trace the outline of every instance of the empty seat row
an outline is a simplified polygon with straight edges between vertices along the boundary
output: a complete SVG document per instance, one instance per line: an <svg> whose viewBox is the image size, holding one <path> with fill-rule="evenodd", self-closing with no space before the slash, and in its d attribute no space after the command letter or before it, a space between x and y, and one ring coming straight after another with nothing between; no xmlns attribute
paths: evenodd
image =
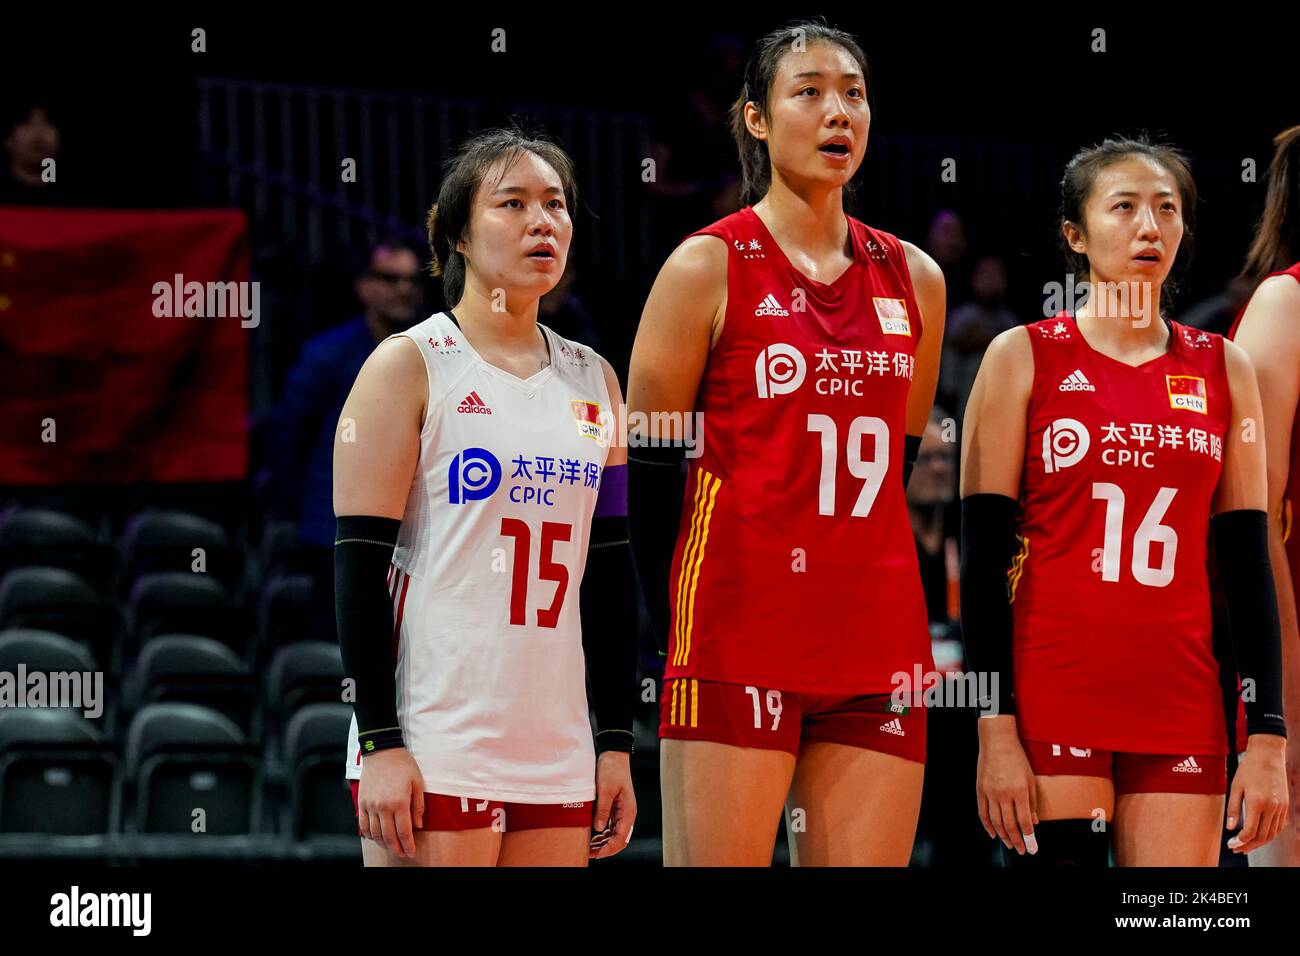
<svg viewBox="0 0 1300 956"><path fill-rule="evenodd" d="M116 602L103 597L75 572L59 567L29 566L12 569L0 579L0 628L35 628L63 634L88 645L97 660L116 670L135 659L144 644L157 635L167 633L193 633L219 640L253 663L265 659L283 644L316 637L333 638L332 634L313 634L313 580L304 574L279 574L265 583L252 610L235 602L221 582L207 575L188 572L153 572L137 578L121 611Z"/></svg>
<svg viewBox="0 0 1300 956"><path fill-rule="evenodd" d="M266 668L255 669L224 644L199 635L165 634L148 641L118 687L106 680L107 703L101 724L106 735L115 738L119 725L150 703L172 701L204 705L226 716L253 742L279 733L288 713L314 702L342 702L343 674L339 646L333 643L305 641L279 648ZM94 672L100 670L88 648L60 634L35 629L0 630L0 671L16 672L20 663L30 672Z"/></svg>
<svg viewBox="0 0 1300 956"><path fill-rule="evenodd" d="M261 580L278 573L300 573L306 569L306 558L292 525L276 522L263 529L256 562L248 562L222 526L204 517L184 512L150 509L130 517L116 543L103 540L86 522L71 514L44 508L12 507L0 513L0 577L13 568L34 565L58 567L76 573L100 593L125 597L139 577L155 572L200 570L221 582L230 593L240 595L254 583L245 577L254 569Z"/></svg>
<svg viewBox="0 0 1300 956"><path fill-rule="evenodd" d="M91 723L75 711L43 708L0 710L0 834L94 835L120 832L229 835L261 833L267 830L263 804L269 795L278 796L282 811L272 814L271 828L299 839L318 834L355 834L355 818L341 775L351 708L341 703L310 703L293 713L286 728L282 794L257 750L231 720L208 707L176 702L147 704L131 721L124 753L120 757Z"/></svg>

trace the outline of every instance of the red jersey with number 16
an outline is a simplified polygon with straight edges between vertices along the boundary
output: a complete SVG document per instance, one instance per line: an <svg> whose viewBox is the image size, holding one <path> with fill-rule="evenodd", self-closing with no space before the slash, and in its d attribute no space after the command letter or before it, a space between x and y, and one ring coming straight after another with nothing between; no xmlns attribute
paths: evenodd
<svg viewBox="0 0 1300 956"><path fill-rule="evenodd" d="M896 686L892 675L932 669L926 610L901 477L906 405L922 326L902 246L896 238L848 217L854 262L833 284L814 281L794 269L753 209L748 207L694 234L720 237L728 246L727 305L723 329L710 354L697 399L703 454L689 458L689 477L670 580L671 631L665 675L751 684L798 692L842 695L888 693Z"/></svg>
<svg viewBox="0 0 1300 956"><path fill-rule="evenodd" d="M1021 496L1021 552L1009 573L1014 615L1014 673L1019 731L1024 739L1137 753L1222 754L1226 748L1226 731L1211 636L1211 610L1206 565L1206 539L1231 408L1222 337L1170 322L1170 346L1164 354L1135 367L1091 349L1069 315L1027 325L1034 361Z"/></svg>

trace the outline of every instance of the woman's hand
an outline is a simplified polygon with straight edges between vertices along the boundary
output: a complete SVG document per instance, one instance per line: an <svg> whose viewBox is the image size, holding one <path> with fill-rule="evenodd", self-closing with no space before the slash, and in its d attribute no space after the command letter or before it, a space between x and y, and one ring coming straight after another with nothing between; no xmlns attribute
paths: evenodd
<svg viewBox="0 0 1300 956"><path fill-rule="evenodd" d="M1014 848L1020 855L1038 852L1033 830L1038 821L1036 781L1016 731L1015 718L1009 714L996 717L981 718L979 724L980 748L977 769L977 799L980 818L988 835L1001 839L1008 849Z"/></svg>
<svg viewBox="0 0 1300 956"><path fill-rule="evenodd" d="M596 768L596 804L593 822L593 833L589 857L595 859L610 857L622 851L629 843L637 811L630 770L630 754L611 750L599 755Z"/></svg>
<svg viewBox="0 0 1300 956"><path fill-rule="evenodd" d="M416 856L414 830L421 826L424 808L423 775L408 749L401 747L382 750L364 757L358 793L358 822L362 836L380 844L399 857L412 858Z"/></svg>
<svg viewBox="0 0 1300 956"><path fill-rule="evenodd" d="M1288 794L1286 760L1286 738L1277 735L1256 734L1249 737L1246 751L1234 776L1229 795L1226 829L1233 830L1240 819L1242 823L1241 831L1226 844L1236 853L1247 853L1270 842L1284 827L1288 812Z"/></svg>

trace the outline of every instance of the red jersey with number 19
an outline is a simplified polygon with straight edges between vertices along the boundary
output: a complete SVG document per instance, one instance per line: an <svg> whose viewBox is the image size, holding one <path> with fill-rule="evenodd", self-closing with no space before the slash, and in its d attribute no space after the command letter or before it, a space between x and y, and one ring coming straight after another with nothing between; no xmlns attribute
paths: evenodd
<svg viewBox="0 0 1300 956"><path fill-rule="evenodd" d="M1222 337L1170 322L1170 346L1165 354L1134 367L1091 349L1069 315L1027 325L1035 360L1021 492L1021 551L1009 574L1014 616L1014 673L1019 732L1024 739L1137 753L1225 754L1226 734L1212 641L1206 543L1212 500L1219 478L1231 408Z"/></svg>
<svg viewBox="0 0 1300 956"><path fill-rule="evenodd" d="M720 237L728 246L727 304L723 330L710 355L697 398L703 452L692 458L670 581L671 631L665 676L752 684L798 692L843 695L886 693L895 688L893 674L932 670L926 611L901 477L906 405L922 326L902 246L896 238L848 217L854 262L833 284L814 281L794 269L753 209L748 207L694 234Z"/></svg>

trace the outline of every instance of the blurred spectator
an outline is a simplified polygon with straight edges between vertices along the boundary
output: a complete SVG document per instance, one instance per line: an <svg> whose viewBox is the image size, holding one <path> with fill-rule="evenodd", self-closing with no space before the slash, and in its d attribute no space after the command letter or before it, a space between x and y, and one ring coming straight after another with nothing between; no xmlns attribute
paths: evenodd
<svg viewBox="0 0 1300 956"><path fill-rule="evenodd" d="M969 264L966 259L968 248L964 224L958 213L949 209L943 209L936 213L930 225L925 243L925 249L934 259L944 273L947 303L965 302L970 296Z"/></svg>
<svg viewBox="0 0 1300 956"><path fill-rule="evenodd" d="M946 326L940 379L940 391L945 400L956 408L958 421L963 419L967 400L985 350L992 339L1002 332L1020 324L1019 318L1006 307L1007 277L1005 264L999 256L986 256L977 261L971 277L973 299L952 310Z"/></svg>
<svg viewBox="0 0 1300 956"><path fill-rule="evenodd" d="M685 93L665 96L663 111L652 120L651 156L655 161L656 179L646 187L653 200L652 241L656 251L666 254L691 232L739 208L738 203L729 206L725 196L728 176L740 167L730 129L729 111L743 84L745 44L738 36L723 32L708 37L698 57L704 68L685 72L694 83Z"/></svg>
<svg viewBox="0 0 1300 956"><path fill-rule="evenodd" d="M5 116L3 128L4 161L0 168L0 205L45 205L68 203L67 191L56 182L49 182L45 164L46 159L57 159L61 142L60 133L45 105L27 102Z"/></svg>
<svg viewBox="0 0 1300 956"><path fill-rule="evenodd" d="M930 623L944 625L959 616L957 579L959 559L955 535L950 532L948 518L949 506L956 496L957 452L955 425L942 407L935 405L932 411L906 491L910 520L916 542L922 582ZM945 440L945 426L951 430L950 440Z"/></svg>
<svg viewBox="0 0 1300 956"><path fill-rule="evenodd" d="M1177 319L1184 324L1203 330L1226 335L1236 317L1250 299L1256 284L1253 279L1240 275L1231 278L1220 292L1192 306Z"/></svg>
<svg viewBox="0 0 1300 956"><path fill-rule="evenodd" d="M373 248L365 265L357 274L353 285L364 314L307 340L287 377L281 401L273 413L269 453L281 516L297 522L299 539L307 553L317 589L313 607L313 637L335 640L332 555L335 525L332 497L332 455L338 418L360 368L380 340L414 325L423 304L420 283L420 257L402 241L389 239Z"/></svg>

